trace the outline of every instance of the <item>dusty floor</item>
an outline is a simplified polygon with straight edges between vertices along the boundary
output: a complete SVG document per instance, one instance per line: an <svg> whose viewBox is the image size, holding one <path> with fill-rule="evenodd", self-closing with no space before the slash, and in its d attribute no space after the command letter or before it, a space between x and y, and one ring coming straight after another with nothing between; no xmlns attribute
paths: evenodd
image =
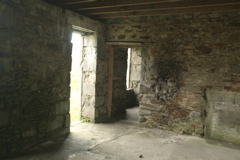
<svg viewBox="0 0 240 160"><path fill-rule="evenodd" d="M138 127L137 118L135 113L138 112L138 108L129 109L125 120L118 121L107 124L100 124L82 123L73 127L72 127L70 135L64 140L48 141L50 142L45 143L39 148L32 151L32 153L25 154L24 156L18 156L18 158L13 158L10 160L137 160L141 159L152 160L240 160L240 146L204 139L197 137L176 134L172 132L155 129L151 129Z"/></svg>

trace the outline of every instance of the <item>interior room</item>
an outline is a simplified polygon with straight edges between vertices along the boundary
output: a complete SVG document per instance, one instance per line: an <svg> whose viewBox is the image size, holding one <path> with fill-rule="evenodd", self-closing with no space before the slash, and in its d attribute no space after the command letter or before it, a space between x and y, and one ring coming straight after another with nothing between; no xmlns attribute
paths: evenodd
<svg viewBox="0 0 240 160"><path fill-rule="evenodd" d="M193 1L187 0L0 0L0 159L27 160L53 159L114 160L140 159L157 160L223 160L227 159L240 160L240 0L197 0Z"/></svg>

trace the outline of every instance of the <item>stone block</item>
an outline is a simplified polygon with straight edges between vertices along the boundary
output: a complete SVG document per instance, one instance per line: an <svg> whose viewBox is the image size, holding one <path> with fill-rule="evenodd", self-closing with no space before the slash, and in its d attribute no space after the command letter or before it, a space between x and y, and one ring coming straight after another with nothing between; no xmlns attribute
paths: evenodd
<svg viewBox="0 0 240 160"><path fill-rule="evenodd" d="M100 107L99 108L99 113L103 115L107 115L108 111L106 107L104 106ZM103 118L104 118L104 117L103 116Z"/></svg>
<svg viewBox="0 0 240 160"><path fill-rule="evenodd" d="M9 58L5 58L4 56L4 58L0 57L0 78L4 76L8 73L12 71L13 71L13 66L12 63L13 65L13 60Z"/></svg>
<svg viewBox="0 0 240 160"><path fill-rule="evenodd" d="M240 105L240 96L237 96L236 95L234 104L236 104Z"/></svg>
<svg viewBox="0 0 240 160"><path fill-rule="evenodd" d="M86 95L95 95L96 94L95 91L95 84L93 84L83 83L83 93L81 94Z"/></svg>
<svg viewBox="0 0 240 160"><path fill-rule="evenodd" d="M143 116L140 116L139 119L139 123L144 123L148 120Z"/></svg>
<svg viewBox="0 0 240 160"><path fill-rule="evenodd" d="M131 68L131 72L130 70L131 74L130 77L130 81L136 80L140 81L141 75L141 66L139 65L132 65Z"/></svg>
<svg viewBox="0 0 240 160"><path fill-rule="evenodd" d="M97 47L97 37L94 33L94 35L84 36L84 42L83 40L84 44L82 45L86 46L91 47Z"/></svg>
<svg viewBox="0 0 240 160"><path fill-rule="evenodd" d="M97 62L96 58L97 60L96 56L96 54L97 56L96 51L97 53L96 48L92 47L84 47L83 52L83 59L84 59L82 64L83 70L84 71L91 71L96 72L97 67L96 66L96 60Z"/></svg>
<svg viewBox="0 0 240 160"><path fill-rule="evenodd" d="M191 135L204 135L204 129L203 125L198 125L200 126L196 125L198 126L194 126L195 128L195 132Z"/></svg>
<svg viewBox="0 0 240 160"><path fill-rule="evenodd" d="M92 104L92 106L85 105L83 106L82 107L82 116L83 118L92 122L94 122L95 118L95 109Z"/></svg>
<svg viewBox="0 0 240 160"><path fill-rule="evenodd" d="M92 121L94 121L95 111L95 97L91 95L83 95L82 98L82 115L83 117Z"/></svg>
<svg viewBox="0 0 240 160"><path fill-rule="evenodd" d="M22 137L25 138L32 137L37 135L37 129L35 127L31 126L28 127L23 129L22 130Z"/></svg>
<svg viewBox="0 0 240 160"><path fill-rule="evenodd" d="M65 136L69 134L70 132L70 127L65 127L67 128L64 128L58 131L60 132L57 133L57 136ZM55 136L56 136L56 135L52 135Z"/></svg>
<svg viewBox="0 0 240 160"><path fill-rule="evenodd" d="M135 65L141 65L142 58L141 57L141 49L137 48L132 48L132 64Z"/></svg>
<svg viewBox="0 0 240 160"><path fill-rule="evenodd" d="M67 101L63 101L56 104L56 114L65 114L69 112L70 106L69 100L65 100Z"/></svg>
<svg viewBox="0 0 240 160"><path fill-rule="evenodd" d="M7 152L6 147L6 143L4 138L0 135L0 149L1 147L0 152L0 158L2 158L6 156Z"/></svg>
<svg viewBox="0 0 240 160"><path fill-rule="evenodd" d="M106 100L107 99L103 96L100 96L96 97L96 107L98 107L104 104Z"/></svg>
<svg viewBox="0 0 240 160"><path fill-rule="evenodd" d="M239 116L240 112L239 104L236 104L236 99L240 98L240 93L236 93L227 91L215 90L212 89L207 91L207 99L211 101L208 103L207 112L207 116L205 122L205 137L208 138L215 139L232 143L239 144L240 144L240 120ZM210 102L214 100L214 102ZM224 95L225 97L222 96Z"/></svg>
<svg viewBox="0 0 240 160"><path fill-rule="evenodd" d="M17 135L18 134L14 135L10 136L12 137L6 138L6 143L8 154L10 153L14 153L18 151L19 150L21 145L22 139L21 135Z"/></svg>
<svg viewBox="0 0 240 160"><path fill-rule="evenodd" d="M66 128L70 127L70 114L67 114L65 117L65 127L68 127Z"/></svg>
<svg viewBox="0 0 240 160"><path fill-rule="evenodd" d="M190 114L190 120L194 123L201 124L202 122L202 120L201 113L195 111L191 111L193 112L190 112L189 116Z"/></svg>
<svg viewBox="0 0 240 160"><path fill-rule="evenodd" d="M47 129L49 133L50 132L53 131L57 129L63 128L65 123L64 124L65 120L64 122L64 117L62 116L55 116L54 119L49 122L48 125Z"/></svg>
<svg viewBox="0 0 240 160"><path fill-rule="evenodd" d="M208 101L224 102L234 102L235 100L235 96L234 98L235 93L234 92L230 92L222 90L217 90L209 89L206 91L206 95L208 99Z"/></svg>
<svg viewBox="0 0 240 160"><path fill-rule="evenodd" d="M83 82L86 83L92 84L96 83L96 72L84 72L83 75Z"/></svg>
<svg viewBox="0 0 240 160"><path fill-rule="evenodd" d="M222 102L214 101L213 103L214 109L215 111L220 110L222 110L226 108L225 103L226 102ZM223 100L222 98L221 101Z"/></svg>
<svg viewBox="0 0 240 160"><path fill-rule="evenodd" d="M38 126L38 130L39 134L43 134L47 132L48 126L48 122L46 121L41 121L43 122L39 122Z"/></svg>
<svg viewBox="0 0 240 160"><path fill-rule="evenodd" d="M5 126L9 124L9 113L5 111L6 112L0 111L0 127Z"/></svg>
<svg viewBox="0 0 240 160"><path fill-rule="evenodd" d="M233 32L232 32L228 35L227 40L227 42L232 44L233 43L239 43L240 39L240 32L239 31L235 31Z"/></svg>
<svg viewBox="0 0 240 160"><path fill-rule="evenodd" d="M14 13L14 9L9 6L5 5L4 3L0 3L0 20L1 18L0 28L5 28L14 26L15 22ZM6 16L7 15L9 16Z"/></svg>
<svg viewBox="0 0 240 160"><path fill-rule="evenodd" d="M173 122L175 123L171 124L171 127L174 132L182 134L184 133L187 134L191 134L195 132L195 127L191 125L187 122Z"/></svg>
<svg viewBox="0 0 240 160"><path fill-rule="evenodd" d="M149 116L153 113L152 112L146 109L144 109L140 107L139 111L139 115L142 116Z"/></svg>

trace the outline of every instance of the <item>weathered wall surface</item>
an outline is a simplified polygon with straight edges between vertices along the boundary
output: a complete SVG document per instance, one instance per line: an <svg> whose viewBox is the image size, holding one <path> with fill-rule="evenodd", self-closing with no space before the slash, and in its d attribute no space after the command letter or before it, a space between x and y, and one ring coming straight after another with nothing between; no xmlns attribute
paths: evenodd
<svg viewBox="0 0 240 160"><path fill-rule="evenodd" d="M218 139L216 140L226 141L231 143L240 144L240 93L233 93L235 92L216 90L210 89L206 91L207 103L207 107L206 109L207 113L205 129L205 135L207 138Z"/></svg>
<svg viewBox="0 0 240 160"><path fill-rule="evenodd" d="M140 88L141 70L141 48L131 48L130 53L131 54L127 55L131 57L128 57L130 61L129 70L129 82L126 83L128 83L127 96L126 100L127 102L127 108L136 107L134 106L139 106L140 92Z"/></svg>
<svg viewBox="0 0 240 160"><path fill-rule="evenodd" d="M108 95L108 77L109 69L108 62L109 46L106 46L105 43L105 34L103 37L103 32L100 36L98 32L97 41L97 52L98 50L97 57L97 63L96 82L96 87L95 94L96 92L95 99L95 108L96 106L95 113L95 122L104 122L108 121L107 115L108 115L107 105Z"/></svg>
<svg viewBox="0 0 240 160"><path fill-rule="evenodd" d="M141 71L141 60L142 62L141 53L141 48L132 48L131 62L130 67L130 83L129 87L133 89L138 100L139 100L140 87Z"/></svg>
<svg viewBox="0 0 240 160"><path fill-rule="evenodd" d="M131 61L130 66L130 83L129 87L134 89L135 93L139 94L140 88L141 71L141 48L132 48L132 54L130 60Z"/></svg>
<svg viewBox="0 0 240 160"><path fill-rule="evenodd" d="M71 50L72 46L71 41L72 25L76 25L85 28L97 31L98 36L101 37L103 33L103 25L96 21L91 20L83 16L54 7L38 0L0 0L0 83L0 157L20 151L47 140L51 137L69 133L69 106L71 58ZM96 70L96 62L93 70ZM92 105L96 105L94 101Z"/></svg>
<svg viewBox="0 0 240 160"><path fill-rule="evenodd" d="M82 117L93 122L95 121L95 108L96 98L95 100L96 92L96 80L97 52L97 35L91 35L87 36L84 36L83 39L84 44L83 45L83 50L81 66L82 68L82 77L83 75L82 82L82 86L81 113L81 117Z"/></svg>
<svg viewBox="0 0 240 160"><path fill-rule="evenodd" d="M182 15L157 16L149 17L111 19L105 22L108 24L107 40L112 41L139 41L144 42L142 50L142 61L141 86L140 90L141 94L140 109L140 122L145 125L152 127L157 127L170 130L181 133L195 134L200 135L204 133L204 125L206 101L205 94L205 89L210 88L228 90L234 92L240 92L240 32L239 33L240 25L240 12L227 12L223 13L190 14Z"/></svg>

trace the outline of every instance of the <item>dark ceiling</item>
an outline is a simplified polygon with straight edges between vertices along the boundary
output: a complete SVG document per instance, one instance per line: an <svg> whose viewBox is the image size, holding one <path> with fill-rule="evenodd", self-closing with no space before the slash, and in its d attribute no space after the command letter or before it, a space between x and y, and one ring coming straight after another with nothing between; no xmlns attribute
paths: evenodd
<svg viewBox="0 0 240 160"><path fill-rule="evenodd" d="M124 17L141 16L147 16L169 14L196 13L209 12L221 11L240 10L240 0L44 0L45 2L62 7L63 8L70 10L89 17L95 19L102 20L108 18Z"/></svg>

